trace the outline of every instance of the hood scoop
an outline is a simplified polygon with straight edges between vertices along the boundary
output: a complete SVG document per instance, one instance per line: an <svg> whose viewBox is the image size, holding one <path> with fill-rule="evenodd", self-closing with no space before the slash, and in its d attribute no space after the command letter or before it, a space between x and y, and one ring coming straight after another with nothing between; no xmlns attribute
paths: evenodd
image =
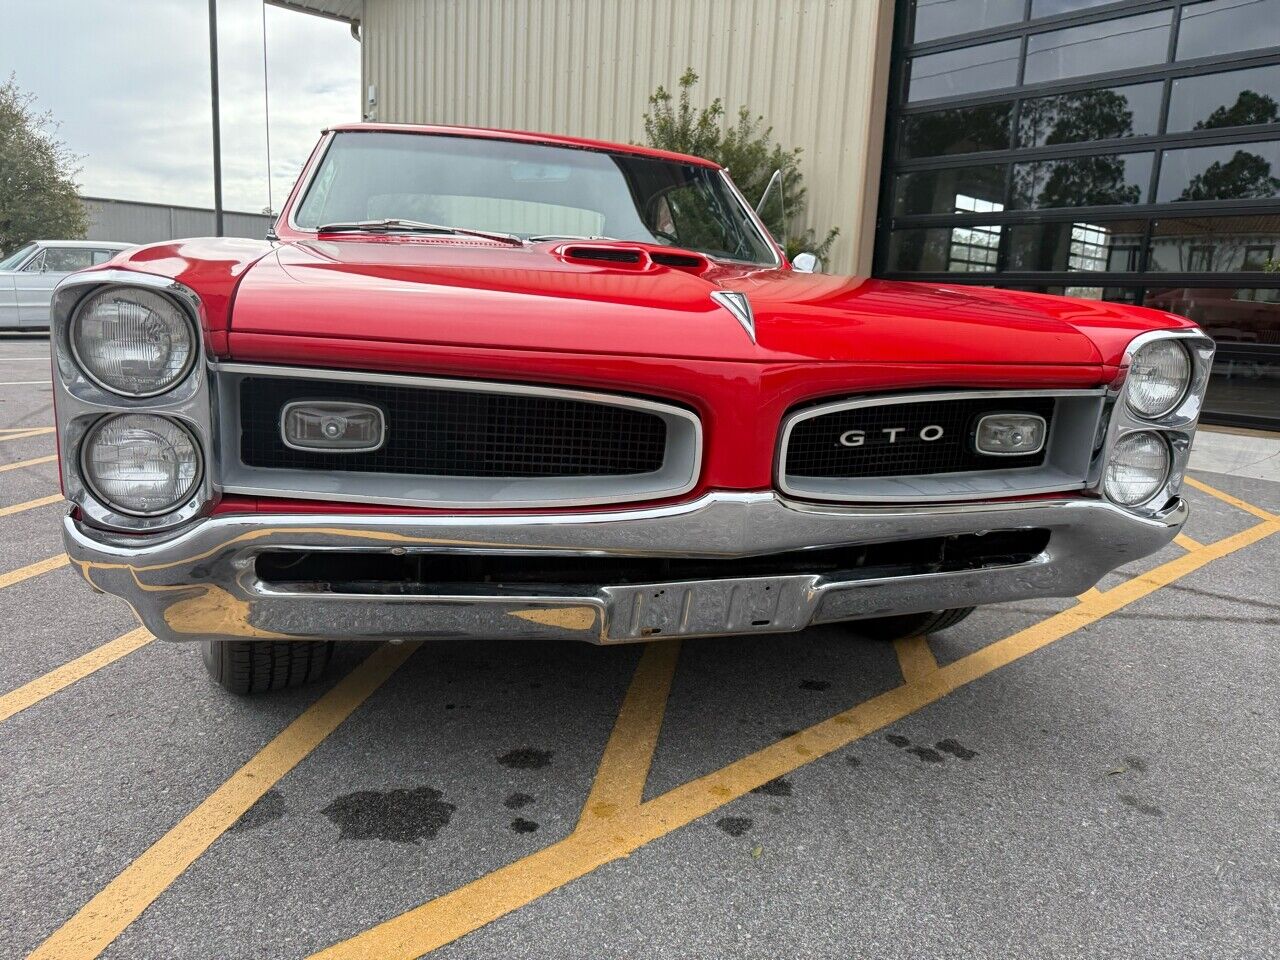
<svg viewBox="0 0 1280 960"><path fill-rule="evenodd" d="M697 274L709 269L710 263L705 256L692 252L650 248L645 246L600 245L588 244L573 244L562 247L558 252L564 259L570 262L607 264L612 267L640 271L649 270L658 266L671 268Z"/></svg>

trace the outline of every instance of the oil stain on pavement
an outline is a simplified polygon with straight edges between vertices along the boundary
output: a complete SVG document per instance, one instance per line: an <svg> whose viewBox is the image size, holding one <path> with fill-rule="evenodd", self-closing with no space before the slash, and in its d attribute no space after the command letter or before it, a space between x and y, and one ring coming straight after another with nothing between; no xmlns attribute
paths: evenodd
<svg viewBox="0 0 1280 960"><path fill-rule="evenodd" d="M503 766L512 769L539 769L548 765L553 755L553 751L541 750L527 747L510 751L497 758L497 762Z"/></svg>
<svg viewBox="0 0 1280 960"><path fill-rule="evenodd" d="M418 844L423 839L432 840L452 819L457 806L442 800L442 792L427 785L410 790L396 789L385 791L360 791L340 796L321 811L340 831L339 840L379 839L393 842Z"/></svg>

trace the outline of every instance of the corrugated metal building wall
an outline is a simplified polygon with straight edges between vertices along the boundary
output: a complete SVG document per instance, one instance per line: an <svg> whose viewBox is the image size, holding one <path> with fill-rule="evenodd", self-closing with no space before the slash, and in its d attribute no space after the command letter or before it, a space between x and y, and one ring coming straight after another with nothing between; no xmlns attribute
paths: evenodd
<svg viewBox="0 0 1280 960"><path fill-rule="evenodd" d="M779 143L803 147L802 168L809 191L808 224L822 234L832 225L841 228L828 270L870 272L892 24L892 0L365 0L362 27L363 86L376 88L376 102L365 104L366 118L394 122L429 122L528 129L625 141L641 141L648 95L660 84L672 89L687 66L700 75L698 98L722 97L731 118L740 104L764 115Z"/></svg>
<svg viewBox="0 0 1280 960"><path fill-rule="evenodd" d="M183 238L212 236L215 231L214 210L208 209L85 197L84 202L90 222L86 235L86 239L146 243ZM275 218L267 215L224 211L224 232L225 236L263 239Z"/></svg>

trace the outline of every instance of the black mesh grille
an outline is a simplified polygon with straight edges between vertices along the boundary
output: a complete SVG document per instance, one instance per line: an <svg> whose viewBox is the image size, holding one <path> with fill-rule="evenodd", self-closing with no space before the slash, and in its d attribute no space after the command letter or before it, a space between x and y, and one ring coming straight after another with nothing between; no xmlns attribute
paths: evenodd
<svg viewBox="0 0 1280 960"><path fill-rule="evenodd" d="M1055 398L1008 398L942 400L855 408L819 416L797 423L791 434L786 464L788 475L829 478L893 477L1038 466L1044 461L1045 451L1023 456L993 456L976 453L972 435L982 415L1000 412L1036 414L1051 422ZM862 431L864 439L860 446L843 445L840 438L849 431ZM931 441L920 440L921 429L931 426L942 427L942 437ZM888 430L903 428L890 443Z"/></svg>
<svg viewBox="0 0 1280 960"><path fill-rule="evenodd" d="M650 412L551 397L269 377L248 377L240 382L241 459L248 467L473 477L572 477L643 474L662 468L666 439L666 422ZM294 450L282 443L280 422L281 410L287 402L312 399L347 400L379 405L386 415L388 440L380 450L364 453L336 454Z"/></svg>

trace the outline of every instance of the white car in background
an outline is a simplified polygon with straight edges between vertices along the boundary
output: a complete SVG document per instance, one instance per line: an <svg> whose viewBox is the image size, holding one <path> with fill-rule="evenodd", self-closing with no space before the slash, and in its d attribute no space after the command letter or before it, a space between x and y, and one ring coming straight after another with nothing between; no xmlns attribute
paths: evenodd
<svg viewBox="0 0 1280 960"><path fill-rule="evenodd" d="M59 281L72 272L106 262L120 252L137 245L110 241L37 240L25 245L0 261L0 330L49 328L51 294Z"/></svg>

